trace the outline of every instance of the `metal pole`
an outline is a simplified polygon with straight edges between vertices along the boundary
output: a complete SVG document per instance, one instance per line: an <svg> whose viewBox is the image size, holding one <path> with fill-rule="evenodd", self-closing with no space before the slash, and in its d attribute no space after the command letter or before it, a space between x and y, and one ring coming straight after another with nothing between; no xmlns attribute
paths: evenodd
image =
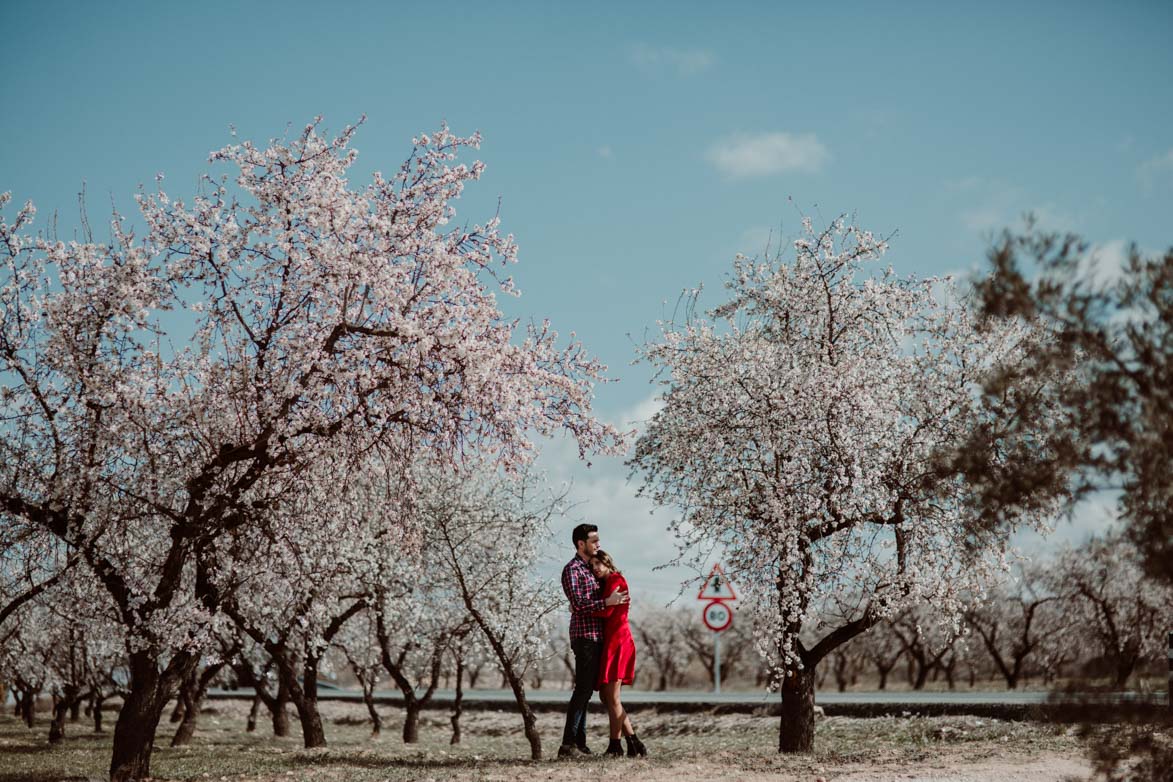
<svg viewBox="0 0 1173 782"><path fill-rule="evenodd" d="M715 643L714 670L715 694L720 694L721 690L721 680L720 633L714 633ZM1173 639L1173 633L1170 638Z"/></svg>

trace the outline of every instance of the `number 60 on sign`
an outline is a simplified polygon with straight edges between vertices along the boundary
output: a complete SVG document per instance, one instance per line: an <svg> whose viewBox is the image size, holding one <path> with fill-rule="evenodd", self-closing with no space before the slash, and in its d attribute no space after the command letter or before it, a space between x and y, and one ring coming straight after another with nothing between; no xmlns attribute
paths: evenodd
<svg viewBox="0 0 1173 782"><path fill-rule="evenodd" d="M715 632L720 632L726 629L731 625L733 618L733 613L730 608L721 601L712 601L705 606L703 614L703 620L705 625L711 630Z"/></svg>

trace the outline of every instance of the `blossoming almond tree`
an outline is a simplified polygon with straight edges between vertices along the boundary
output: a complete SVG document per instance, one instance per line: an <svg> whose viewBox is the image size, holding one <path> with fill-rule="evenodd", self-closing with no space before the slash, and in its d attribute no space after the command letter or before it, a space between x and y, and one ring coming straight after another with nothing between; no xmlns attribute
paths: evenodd
<svg viewBox="0 0 1173 782"><path fill-rule="evenodd" d="M563 509L564 494L548 493L538 477L528 472L508 480L486 468L462 475L440 467L430 472L426 490L419 498L418 513L430 547L434 545L448 585L466 611L499 665L505 682L514 693L533 761L542 758L541 741L535 716L525 693L525 675L547 648L552 613L564 604L564 598L554 582L540 580L535 573L550 533L549 520Z"/></svg>
<svg viewBox="0 0 1173 782"><path fill-rule="evenodd" d="M1021 325L980 332L947 281L918 281L871 269L887 249L885 242L840 218L818 232L807 218L790 263L781 254L761 262L738 256L726 286L731 299L706 313L697 310L697 291L686 298L683 319L662 323L662 338L642 346L642 357L658 369L664 404L638 441L630 466L643 478L643 493L680 512L673 524L684 557L700 566L714 547L721 547L732 577L743 590L742 614L754 617L759 647L775 670L782 697L779 751L810 751L813 745L814 668L832 651L905 605L926 601L955 617L966 589L975 589L998 568L1010 525L988 527L970 512L957 477L940 468L939 452L951 449L980 418L976 392L983 368L995 360L1013 360L1029 335ZM814 628L816 613L845 618Z"/></svg>
<svg viewBox="0 0 1173 782"><path fill-rule="evenodd" d="M81 554L113 601L130 640L130 688L116 726L111 774L116 781L149 777L152 740L163 708L178 682L188 677L221 621L207 557L217 539L265 513L286 481L328 449L358 455L389 441L411 441L455 460L472 448L506 466L517 466L530 456L530 435L570 430L582 453L615 445L617 434L590 415L591 387L603 369L576 344L560 350L548 325L533 326L523 338L495 305L494 290L513 290L494 268L515 259L515 242L499 232L496 216L481 225L449 226L460 190L483 169L454 162L460 150L480 142L441 131L416 138L412 154L392 177L376 174L366 187L350 186L352 128L325 139L314 122L290 142L232 144L210 156L232 173L204 180L203 193L185 204L160 189L137 199L146 228L140 239L116 214L110 242L61 242L25 233L35 214L28 204L11 223L0 220L0 371L6 380L0 429L0 510L51 532ZM184 308L191 318L167 316Z"/></svg>
<svg viewBox="0 0 1173 782"><path fill-rule="evenodd" d="M363 500L371 485L356 459L353 472L327 454L300 472L285 494L256 519L220 539L207 558L217 602L234 623L237 631L263 648L273 661L280 681L297 711L306 748L326 745L326 738L317 705L317 682L327 649L346 623L370 604L368 572L378 566L377 558L391 552L410 556L409 531L384 495L383 513L369 513L374 502Z"/></svg>
<svg viewBox="0 0 1173 782"><path fill-rule="evenodd" d="M394 556L385 565L375 590L376 598L371 609L374 618L379 658L385 671L403 696L405 712L402 738L405 743L417 743L420 712L431 700L439 684L444 660L457 638L468 633L471 619L434 542L428 540L425 532L425 541L414 557Z"/></svg>
<svg viewBox="0 0 1173 782"><path fill-rule="evenodd" d="M1069 620L1097 650L1110 671L1114 687L1123 689L1139 663L1145 659L1159 659L1173 610L1173 588L1144 571L1147 552L1128 537L1131 530L1114 529L1109 534L1086 541L1082 546L1062 552L1053 567L1051 588L1064 596Z"/></svg>
<svg viewBox="0 0 1173 782"><path fill-rule="evenodd" d="M993 590L987 599L972 606L966 611L966 621L1004 679L1008 689L1016 689L1032 665L1046 673L1063 648L1072 644L1072 634L1078 630L1072 623L1072 612L1059 592L1050 587L1047 576L1049 568L1036 563L1018 565L1011 581ZM1055 563L1043 563L1051 567Z"/></svg>

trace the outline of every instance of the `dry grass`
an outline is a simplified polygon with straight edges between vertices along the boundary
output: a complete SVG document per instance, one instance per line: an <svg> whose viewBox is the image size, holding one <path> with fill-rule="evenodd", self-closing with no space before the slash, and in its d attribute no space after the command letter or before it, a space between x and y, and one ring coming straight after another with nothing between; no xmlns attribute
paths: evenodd
<svg viewBox="0 0 1173 782"><path fill-rule="evenodd" d="M518 715L507 712L467 712L463 719L464 743L451 747L447 712L424 712L418 745L405 746L400 739L401 714L387 709L383 734L372 739L360 704L322 703L329 748L304 751L294 718L292 737L276 739L265 724L254 734L244 733L245 703L220 701L204 712L194 745L176 750L167 747L173 726L162 726L151 767L158 778L194 780L340 780L363 782L442 780L515 782L524 779L563 781L596 777L686 782L781 779L988 779L1061 780L1086 768L1076 738L1064 727L963 717L933 718L826 719L819 723L813 756L780 756L775 751L778 725L775 718L734 715L632 713L637 728L653 755L648 760L606 759L531 762ZM10 716L0 717L0 782L103 778L109 763L110 734L94 735L86 721L68 725L66 742L52 749L46 745L47 722L30 731ZM561 733L562 715L547 713L538 715L545 755L553 757ZM596 754L605 748L605 718L592 714L589 729Z"/></svg>

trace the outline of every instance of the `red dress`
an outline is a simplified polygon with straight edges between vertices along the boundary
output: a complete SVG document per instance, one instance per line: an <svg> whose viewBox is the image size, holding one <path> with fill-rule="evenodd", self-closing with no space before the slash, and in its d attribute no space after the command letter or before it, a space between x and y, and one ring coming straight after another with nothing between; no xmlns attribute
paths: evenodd
<svg viewBox="0 0 1173 782"><path fill-rule="evenodd" d="M595 612L594 616L604 618L603 635L603 644L596 689L609 682L619 681L630 686L634 681L635 657L635 646L628 620L629 603L607 607L601 611ZM605 599L618 589L622 591L628 591L627 581L620 574L612 573L605 577L601 590L601 596Z"/></svg>

